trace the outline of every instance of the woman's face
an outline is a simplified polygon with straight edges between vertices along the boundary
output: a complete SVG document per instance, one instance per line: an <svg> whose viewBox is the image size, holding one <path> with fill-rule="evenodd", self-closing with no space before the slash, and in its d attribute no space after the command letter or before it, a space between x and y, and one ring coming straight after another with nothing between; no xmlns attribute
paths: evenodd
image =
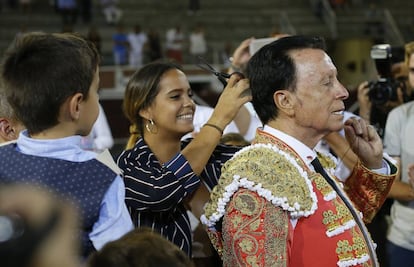
<svg viewBox="0 0 414 267"><path fill-rule="evenodd" d="M187 133L193 131L193 118L195 110L195 104L192 98L192 92L187 78L183 72L177 69L171 69L163 74L159 83L159 91L154 101L148 109L147 111L146 119L152 119L155 124L157 129L157 133L161 136L165 135L170 137L174 136L175 137L180 138Z"/></svg>

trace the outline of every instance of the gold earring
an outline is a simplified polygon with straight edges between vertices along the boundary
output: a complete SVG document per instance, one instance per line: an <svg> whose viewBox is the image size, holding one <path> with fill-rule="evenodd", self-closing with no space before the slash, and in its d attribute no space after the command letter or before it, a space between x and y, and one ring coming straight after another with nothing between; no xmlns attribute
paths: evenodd
<svg viewBox="0 0 414 267"><path fill-rule="evenodd" d="M157 128L155 124L152 119L149 119L149 121L145 126L146 130L150 133L155 134L157 133Z"/></svg>

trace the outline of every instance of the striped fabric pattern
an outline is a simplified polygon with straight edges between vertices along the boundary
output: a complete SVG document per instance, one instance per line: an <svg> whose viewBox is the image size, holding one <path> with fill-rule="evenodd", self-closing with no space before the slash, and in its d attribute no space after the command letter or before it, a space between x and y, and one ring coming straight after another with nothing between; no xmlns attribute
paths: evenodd
<svg viewBox="0 0 414 267"><path fill-rule="evenodd" d="M126 204L136 227L144 226L149 227L158 232L167 239L175 244L191 257L191 228L189 219L187 215L184 199L198 188L200 181L200 177L193 172L189 163L181 153L176 154L169 162L162 165L141 137L132 149L122 152L118 159L118 165L121 169L125 184L126 190ZM210 190L216 185L221 172L220 171L223 164L240 148L219 145L213 153L201 176ZM190 141L183 141L184 148Z"/></svg>

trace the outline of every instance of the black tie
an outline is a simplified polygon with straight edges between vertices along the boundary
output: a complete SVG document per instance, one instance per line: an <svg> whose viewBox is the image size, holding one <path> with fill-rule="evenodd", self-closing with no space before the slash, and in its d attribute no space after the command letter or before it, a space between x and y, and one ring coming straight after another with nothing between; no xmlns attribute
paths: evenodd
<svg viewBox="0 0 414 267"><path fill-rule="evenodd" d="M316 156L315 158L311 163L313 166L316 172L320 173L330 185L334 188L336 188L336 186L334 182L326 172L320 162Z"/></svg>

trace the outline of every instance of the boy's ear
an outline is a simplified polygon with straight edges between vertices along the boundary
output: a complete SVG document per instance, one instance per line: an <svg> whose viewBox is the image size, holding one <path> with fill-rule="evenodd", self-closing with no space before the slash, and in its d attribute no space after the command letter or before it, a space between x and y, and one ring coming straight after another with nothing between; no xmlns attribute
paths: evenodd
<svg viewBox="0 0 414 267"><path fill-rule="evenodd" d="M82 109L81 105L84 100L84 97L82 93L77 93L75 94L69 98L69 113L70 115L73 120L78 120L80 116Z"/></svg>
<svg viewBox="0 0 414 267"><path fill-rule="evenodd" d="M18 137L16 132L9 120L5 118L0 118L0 138L4 140L5 141L11 141L17 139L17 137Z"/></svg>

